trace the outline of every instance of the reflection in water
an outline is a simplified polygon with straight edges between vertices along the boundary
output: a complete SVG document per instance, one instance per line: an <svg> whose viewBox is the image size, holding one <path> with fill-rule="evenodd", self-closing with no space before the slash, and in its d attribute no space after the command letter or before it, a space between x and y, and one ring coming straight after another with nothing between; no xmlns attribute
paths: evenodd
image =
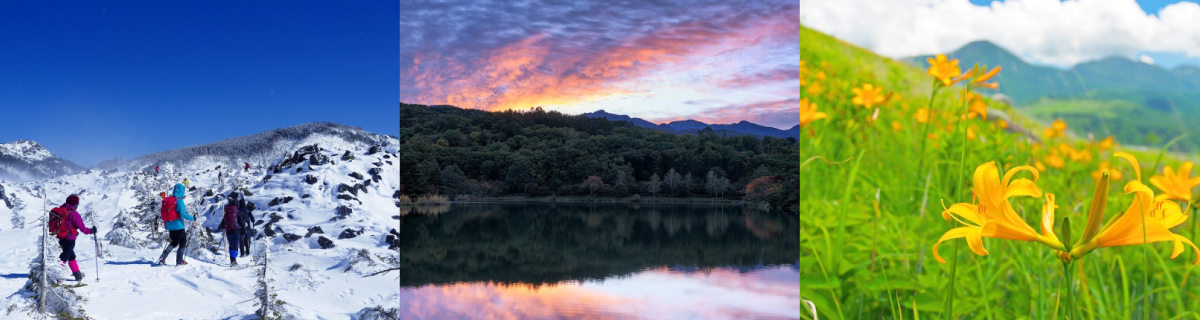
<svg viewBox="0 0 1200 320"><path fill-rule="evenodd" d="M662 319L723 318L751 319L798 318L798 224L793 216L771 215L735 206L652 206L565 204L455 204L446 212L436 215L403 215L401 220L402 318L454 319L459 318L637 318Z"/></svg>
<svg viewBox="0 0 1200 320"><path fill-rule="evenodd" d="M662 268L653 269L627 276L605 280L569 281L549 285L509 284L490 282L456 283L401 289L401 318L434 319L558 319L567 318L624 319L628 318L653 319L799 319L798 272L790 267L773 267L745 272L732 268L714 268L702 271L684 272Z"/></svg>

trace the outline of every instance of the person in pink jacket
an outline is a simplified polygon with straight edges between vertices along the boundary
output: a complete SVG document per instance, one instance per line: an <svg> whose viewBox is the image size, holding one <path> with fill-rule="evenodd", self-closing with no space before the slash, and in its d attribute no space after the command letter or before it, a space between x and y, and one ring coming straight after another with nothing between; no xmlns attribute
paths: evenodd
<svg viewBox="0 0 1200 320"><path fill-rule="evenodd" d="M90 228L86 227L80 215L76 209L79 204L79 197L73 194L67 197L66 203L62 204L59 208L67 212L62 222L69 231L64 235L55 235L59 237L59 243L62 248L63 253L59 255L60 261L67 263L76 281L81 281L84 276L80 270L76 261L76 256L74 249L78 233L81 231L85 234L93 234L97 232L97 227Z"/></svg>

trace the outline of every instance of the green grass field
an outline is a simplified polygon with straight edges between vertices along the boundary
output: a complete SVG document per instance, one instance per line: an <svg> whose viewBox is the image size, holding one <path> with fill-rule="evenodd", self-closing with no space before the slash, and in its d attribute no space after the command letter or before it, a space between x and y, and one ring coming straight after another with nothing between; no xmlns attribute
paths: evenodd
<svg viewBox="0 0 1200 320"><path fill-rule="evenodd" d="M972 176L979 165L994 161L1002 173L1021 165L1041 168L1036 184L1042 192L1056 194L1055 235L1075 235L1064 243L1074 244L1084 232L1097 183L1093 175L1103 165L1113 167L1102 222L1131 207L1135 197L1121 189L1141 172L1142 180L1156 195L1164 192L1149 182L1165 165L1178 169L1181 159L1158 151L1174 137L1162 137L1156 150L1142 151L1116 146L1111 150L1077 135L1047 139L1042 132L1047 127L999 103L985 100L988 107L1008 112L1014 122L1028 128L1042 139L1040 145L1002 128L997 119L966 118L961 86L942 88L930 104L934 78L922 70L894 61L801 26L801 101L813 102L827 117L800 124L800 272L801 318L812 319L807 302L812 302L820 319L1200 319L1200 279L1195 279L1193 261L1197 254L1189 245L1173 260L1171 241L1100 248L1072 261L1068 274L1055 250L1036 242L982 238L988 255L976 255L962 238L942 242L938 251L947 263L935 260L932 247L945 232L964 224L943 218L943 209L957 203L973 203ZM1041 230L1043 197L1017 196L1006 200L1032 230ZM1088 116L1103 118L1112 110L1131 106L1097 103L1089 110L1058 110L1069 127ZM852 103L855 89L865 84L882 87L888 101L870 109ZM1193 240L1197 231L1189 210L1183 210L1189 219L1170 231ZM1142 167L1137 169L1113 154L1119 150L1134 155ZM929 106L931 115L925 123L917 121L918 110ZM1064 217L1071 221L1069 233L1060 228ZM1015 178L1034 179L1030 172L1021 172ZM989 88L975 91L988 97Z"/></svg>

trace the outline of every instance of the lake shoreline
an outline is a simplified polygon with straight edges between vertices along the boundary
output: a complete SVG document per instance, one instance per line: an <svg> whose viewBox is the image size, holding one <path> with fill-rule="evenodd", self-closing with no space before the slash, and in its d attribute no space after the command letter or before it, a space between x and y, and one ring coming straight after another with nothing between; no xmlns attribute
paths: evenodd
<svg viewBox="0 0 1200 320"><path fill-rule="evenodd" d="M539 197L512 196L508 197L491 197L471 198L464 200L458 200L450 201L451 204L462 203L576 203L611 203L634 204L707 204L730 205L749 205L748 201L742 200L719 199L709 198L647 198L633 199L633 197L617 198L573 197Z"/></svg>

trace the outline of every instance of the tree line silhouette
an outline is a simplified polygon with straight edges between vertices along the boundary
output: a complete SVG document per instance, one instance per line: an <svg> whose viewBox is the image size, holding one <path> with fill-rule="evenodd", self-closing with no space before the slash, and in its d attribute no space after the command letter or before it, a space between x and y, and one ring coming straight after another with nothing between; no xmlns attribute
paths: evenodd
<svg viewBox="0 0 1200 320"><path fill-rule="evenodd" d="M466 195L488 197L513 195L622 197L641 196L688 198L708 197L746 200L769 203L771 207L795 211L798 206L798 144L794 138L744 136L726 137L707 129L692 135L677 135L634 126L631 122L568 115L536 108L526 111L491 112L444 106L429 106L401 103L400 156L401 166L401 192L414 197L426 194Z"/></svg>

